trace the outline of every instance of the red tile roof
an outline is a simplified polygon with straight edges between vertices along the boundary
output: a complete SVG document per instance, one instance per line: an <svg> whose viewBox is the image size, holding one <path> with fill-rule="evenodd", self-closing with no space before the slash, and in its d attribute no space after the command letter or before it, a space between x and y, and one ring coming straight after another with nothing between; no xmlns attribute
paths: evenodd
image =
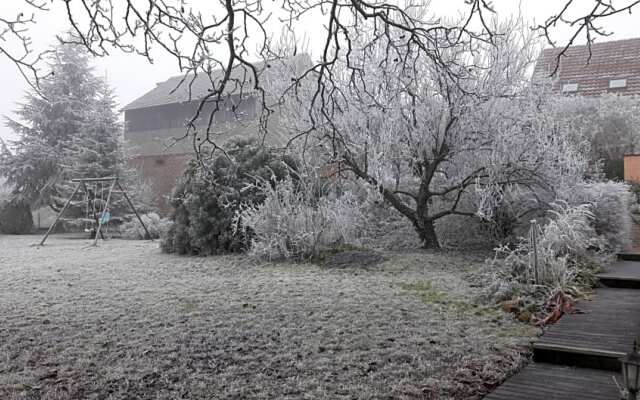
<svg viewBox="0 0 640 400"><path fill-rule="evenodd" d="M611 92L629 95L640 94L640 38L597 43L591 44L591 56L589 60L589 50L586 45L570 47L561 59L557 70L552 77L554 90L561 92L563 83L578 83L578 90L574 94L587 95L596 95ZM557 62L557 57L563 48L550 48L543 51L536 65L534 72L534 77L549 77L553 72ZM614 79L627 79L627 87L619 89L609 89L609 81Z"/></svg>

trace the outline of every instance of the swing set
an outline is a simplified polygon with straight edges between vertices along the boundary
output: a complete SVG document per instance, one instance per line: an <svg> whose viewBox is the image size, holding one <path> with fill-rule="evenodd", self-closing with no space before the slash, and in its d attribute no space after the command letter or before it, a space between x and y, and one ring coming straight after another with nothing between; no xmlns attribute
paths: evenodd
<svg viewBox="0 0 640 400"><path fill-rule="evenodd" d="M114 193L122 194L131 209L144 229L148 239L151 239L151 235L134 206L129 197L117 177L89 178L71 179L76 185L72 194L67 200L65 204L58 214L55 220L49 228L38 246L43 245L71 203L73 199L81 190L84 194L83 201L86 205L85 214L84 218L79 219L85 223L85 232L91 232L94 240L93 246L96 246L99 238L105 239L102 228L106 226L111 219L111 214L109 210L109 206ZM105 185L109 188L105 199L104 197ZM114 190L117 186L118 190Z"/></svg>

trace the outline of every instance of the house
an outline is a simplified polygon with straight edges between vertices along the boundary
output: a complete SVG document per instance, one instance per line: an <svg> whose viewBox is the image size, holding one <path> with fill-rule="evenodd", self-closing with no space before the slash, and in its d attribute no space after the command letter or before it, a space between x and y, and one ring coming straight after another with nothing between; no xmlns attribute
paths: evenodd
<svg viewBox="0 0 640 400"><path fill-rule="evenodd" d="M541 77L551 77L553 82L553 88L557 93L590 96L612 93L623 95L640 95L640 38L622 40L594 43L590 47L585 45L569 47L565 53L557 58L564 48L550 48L543 51L535 67L534 76Z"/></svg>
<svg viewBox="0 0 640 400"><path fill-rule="evenodd" d="M133 156L131 163L151 186L154 204L164 213L170 211L168 197L187 164L195 155L193 137L185 137L187 124L195 115L201 101L210 91L212 84L221 78L221 71L215 71L208 75L203 73L195 76L176 76L158 84L151 90L124 107L125 133L125 140ZM211 125L211 135L217 144L222 144L235 137L257 137L258 133L259 101L249 74L242 68L233 69L229 86L235 85L236 80L245 80L242 97L238 94L228 95L220 111L216 112L214 121ZM278 79L287 73L296 73L308 64L309 56L303 55L273 65L261 63L254 65L259 72L261 81L266 82L270 79ZM205 103L199 118L195 122L196 129L202 134L207 128L211 111L216 104L212 101ZM266 139L266 145L281 146L285 140L277 136L277 113L269 119L269 134Z"/></svg>
<svg viewBox="0 0 640 400"><path fill-rule="evenodd" d="M628 96L640 95L640 38L594 43L589 46L571 46L562 54L563 48L544 49L534 69L534 78L551 78L552 87L555 92L565 95L594 96L609 94ZM614 159L604 160L606 175L611 178L622 178L630 182L640 182L640 155L634 154L626 154L623 159Z"/></svg>

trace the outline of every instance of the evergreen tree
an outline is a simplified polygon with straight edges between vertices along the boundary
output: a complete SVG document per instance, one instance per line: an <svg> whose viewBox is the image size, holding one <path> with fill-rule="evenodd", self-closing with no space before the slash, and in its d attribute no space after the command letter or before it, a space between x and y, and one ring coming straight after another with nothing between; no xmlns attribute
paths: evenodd
<svg viewBox="0 0 640 400"><path fill-rule="evenodd" d="M73 137L65 158L71 161L68 173L72 178L91 177L102 177L120 175L124 173L125 158L122 150L122 126L115 111L116 107L115 97L112 88L104 81L100 81L96 90L96 95L92 115L83 122L82 134Z"/></svg>
<svg viewBox="0 0 640 400"><path fill-rule="evenodd" d="M291 168L295 167L294 161L287 157L283 159L270 152L253 139L237 139L227 145L227 154L233 161L225 155L220 155L210 160L205 160L205 169L196 160L192 161L174 189L171 202L173 209L173 223L164 237L161 246L164 252L207 256L217 254L243 252L250 246L252 232L239 230L234 221L235 214L245 205L255 206L263 202L266 196L256 187L249 186L258 177L273 183L280 181L287 175L287 166Z"/></svg>
<svg viewBox="0 0 640 400"><path fill-rule="evenodd" d="M89 62L89 57L85 50L75 45L62 44L56 47L49 60L53 74L41 83L40 94L28 91L24 103L19 104L16 114L18 119L7 118L7 125L18 134L19 139L12 143L12 151L5 149L0 155L0 172L14 189L13 196L28 202L33 207L48 205L57 211L71 193L72 187L70 180L74 178L112 176L123 172L124 160L121 137L122 128L116 112L113 91L104 80L95 76Z"/></svg>

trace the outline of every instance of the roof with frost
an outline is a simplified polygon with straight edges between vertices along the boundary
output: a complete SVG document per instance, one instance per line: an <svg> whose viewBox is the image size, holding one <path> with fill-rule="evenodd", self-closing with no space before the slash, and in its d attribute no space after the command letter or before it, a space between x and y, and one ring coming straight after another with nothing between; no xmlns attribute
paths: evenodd
<svg viewBox="0 0 640 400"><path fill-rule="evenodd" d="M538 60L534 72L534 76L541 77L552 77L554 90L568 94L595 95L606 93L616 93L628 95L635 95L640 94L640 38L629 39L597 43L592 43L590 51L587 45L569 47L566 53L561 58L558 66L558 56L563 48L555 48L545 49Z"/></svg>

